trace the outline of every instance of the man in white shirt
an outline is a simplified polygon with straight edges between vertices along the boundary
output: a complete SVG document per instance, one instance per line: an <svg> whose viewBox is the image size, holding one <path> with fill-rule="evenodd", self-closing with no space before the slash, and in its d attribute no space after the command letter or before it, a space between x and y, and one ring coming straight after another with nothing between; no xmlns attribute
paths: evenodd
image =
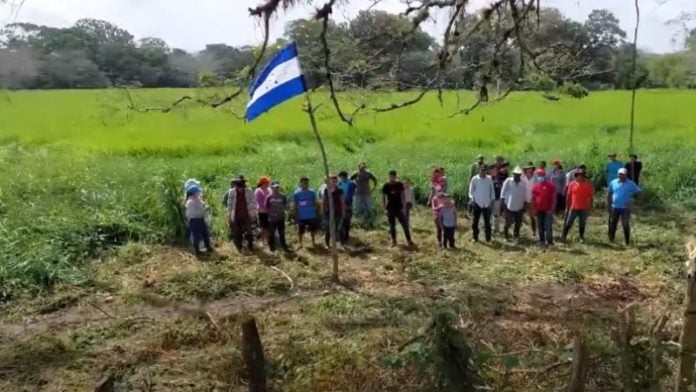
<svg viewBox="0 0 696 392"><path fill-rule="evenodd" d="M487 175L487 167L484 165L480 167L479 175L472 178L469 188L469 197L473 214L472 230L473 234L473 241L478 243L479 235L479 222L482 214L484 219L485 233L486 241L491 242L491 207L495 197L494 185L491 177Z"/></svg>
<svg viewBox="0 0 696 392"><path fill-rule="evenodd" d="M506 179L503 185L501 193L501 198L505 205L506 210L504 232L505 238L509 240L509 229L514 221L514 228L513 235L515 239L519 238L522 219L528 198L527 185L522 179L523 170L518 166L513 171L513 177Z"/></svg>

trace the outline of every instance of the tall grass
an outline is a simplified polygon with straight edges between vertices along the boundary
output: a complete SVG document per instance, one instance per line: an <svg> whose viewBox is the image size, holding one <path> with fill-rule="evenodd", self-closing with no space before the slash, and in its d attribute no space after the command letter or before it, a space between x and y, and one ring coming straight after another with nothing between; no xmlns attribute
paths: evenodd
<svg viewBox="0 0 696 392"><path fill-rule="evenodd" d="M321 174L320 158L299 100L289 102L251 124L245 124L224 110L187 106L168 114L130 112L119 90L9 92L10 100L0 103L0 237L0 287L49 287L57 281L85 281L82 264L99 257L111 247L127 241L180 242L184 231L181 201L183 180L192 176L202 180L213 212L215 234L222 235L224 227L219 200L233 175L244 174L250 178L269 174L282 181L287 192L292 190L300 176L308 175L317 187ZM431 95L418 105L382 115L363 114L352 129L334 118L328 105L323 105L319 126L328 145L331 170L352 169L364 159L380 179L393 167L404 177L411 177L423 199L431 166L445 166L454 194L463 196L469 168L475 154L504 155L514 163L561 158L569 164L584 162L589 166L599 188L606 152L627 153L628 93L604 92L579 101L547 102L537 93L515 93L502 103L486 106L466 116L448 117L457 108L454 93L446 94L444 107ZM696 197L696 123L692 108L696 106L696 91L640 91L638 98L636 145L644 163L648 201L688 201ZM132 94L139 104L160 105L186 92L179 90L140 90ZM406 99L408 92L370 98L385 103ZM473 99L470 94L462 93L462 102Z"/></svg>

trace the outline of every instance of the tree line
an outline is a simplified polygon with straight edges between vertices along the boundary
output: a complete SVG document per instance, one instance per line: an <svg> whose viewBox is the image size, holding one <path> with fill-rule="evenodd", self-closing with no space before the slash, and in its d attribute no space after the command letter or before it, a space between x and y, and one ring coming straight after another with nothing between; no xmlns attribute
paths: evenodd
<svg viewBox="0 0 696 392"><path fill-rule="evenodd" d="M584 22L573 21L554 8L542 8L535 19L529 19L517 34L525 34L524 47L516 49L532 55L523 63L524 57L516 55L514 46L522 43L504 35L511 31L498 28L508 23L509 16L499 14L493 24L489 15L466 13L456 20L454 35L466 34L452 64L438 80L438 87L451 89L510 86L519 90L529 89L550 91L567 86L581 86L587 89L628 89L634 81L640 87L696 88L696 29L691 30L681 51L665 54L639 53L635 80L632 76L632 46L614 14L606 10L593 10ZM61 28L24 23L8 24L0 32L0 87L10 89L98 88L125 86L160 87L200 87L225 86L238 82L253 63L260 48L250 46L234 47L224 44L209 44L201 52L193 53L170 47L163 39L148 37L137 40L127 31L107 21L83 18L70 27ZM329 21L325 29L320 19L297 19L286 24L284 37L270 44L266 57L289 40L297 41L307 80L311 87L323 85L328 69L338 90L358 88L401 90L429 87L436 74L442 45L405 16L374 10L360 12L354 19L340 23ZM467 29L478 24L480 29ZM330 56L324 51L330 47Z"/></svg>

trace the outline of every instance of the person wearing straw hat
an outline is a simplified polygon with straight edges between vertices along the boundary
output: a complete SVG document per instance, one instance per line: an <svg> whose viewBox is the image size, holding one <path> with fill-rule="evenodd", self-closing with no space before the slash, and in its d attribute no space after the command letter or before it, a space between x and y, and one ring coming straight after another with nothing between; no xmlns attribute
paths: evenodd
<svg viewBox="0 0 696 392"><path fill-rule="evenodd" d="M607 196L607 203L610 209L610 214L608 236L610 241L614 242L617 226L620 218L624 233L625 244L630 246L630 205L632 197L642 191L633 181L627 178L628 172L625 168L618 169L618 178L614 180L609 184Z"/></svg>
<svg viewBox="0 0 696 392"><path fill-rule="evenodd" d="M522 180L523 174L523 169L518 166L513 169L512 178L507 178L503 184L501 194L501 198L505 206L505 220L504 231L505 239L510 240L509 231L510 227L514 222L513 237L519 239L523 215L527 204L527 188L526 183Z"/></svg>
<svg viewBox="0 0 696 392"><path fill-rule="evenodd" d="M234 189L231 189L228 198L227 210L233 230L233 242L238 251L243 251L243 242L246 241L247 245L246 250L253 251L254 236L253 235L253 223L258 219L258 206L254 195L254 191L246 187L246 179L241 175L234 180Z"/></svg>
<svg viewBox="0 0 696 392"><path fill-rule="evenodd" d="M568 185L566 195L566 214L562 236L562 240L565 241L576 219L579 219L579 234L581 242L585 240L586 223L588 217L592 210L593 203L594 191L592 184L587 180L585 170L577 170L575 173L575 180Z"/></svg>

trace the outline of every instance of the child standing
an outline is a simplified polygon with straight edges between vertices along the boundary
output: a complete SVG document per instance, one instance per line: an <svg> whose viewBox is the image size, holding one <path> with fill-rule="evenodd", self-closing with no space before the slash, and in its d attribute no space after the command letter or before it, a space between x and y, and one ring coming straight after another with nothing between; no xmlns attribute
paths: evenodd
<svg viewBox="0 0 696 392"><path fill-rule="evenodd" d="M271 252L275 252L276 248L276 237L284 253L289 251L285 236L285 223L287 203L287 199L286 195L282 194L280 188L280 183L274 180L271 185L272 192L267 198L264 205L268 213L269 229L268 244Z"/></svg>
<svg viewBox="0 0 696 392"><path fill-rule="evenodd" d="M443 232L443 244L444 248L456 249L455 244L455 232L457 225L457 214L452 197L445 193L442 198L443 202L442 206L439 212L439 217Z"/></svg>
<svg viewBox="0 0 696 392"><path fill-rule="evenodd" d="M189 239L195 255L200 255L199 243L203 240L207 252L212 252L213 248L211 244L208 226L206 221L207 205L202 201L200 188L195 184L186 189L187 199L185 204L186 212L186 216L188 223Z"/></svg>
<svg viewBox="0 0 696 392"><path fill-rule="evenodd" d="M436 191L435 196L431 199L431 204L436 231L437 239L439 247L443 247L443 233L440 215L440 210L442 209L444 201L443 193L439 187L434 190Z"/></svg>

